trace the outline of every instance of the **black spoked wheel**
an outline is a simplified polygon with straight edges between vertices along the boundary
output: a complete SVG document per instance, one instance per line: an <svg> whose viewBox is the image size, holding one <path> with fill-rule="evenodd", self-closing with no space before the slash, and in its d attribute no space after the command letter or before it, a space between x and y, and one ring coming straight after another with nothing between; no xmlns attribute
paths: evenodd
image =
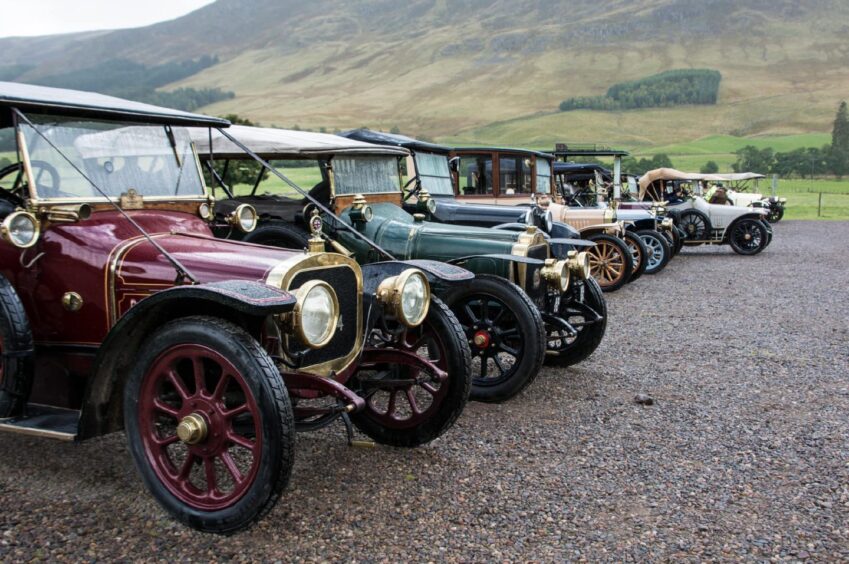
<svg viewBox="0 0 849 564"><path fill-rule="evenodd" d="M666 237L655 230L647 229L638 231L638 234L645 244L648 249L648 257L646 270L646 274L652 275L661 272L667 265L671 259L672 253L671 247Z"/></svg>
<svg viewBox="0 0 849 564"><path fill-rule="evenodd" d="M624 239L631 252L633 264L630 281L633 282L641 277L645 272L648 265L648 258L649 250L640 236L635 231L626 231Z"/></svg>
<svg viewBox="0 0 849 564"><path fill-rule="evenodd" d="M547 352L545 364L562 367L574 365L588 358L599 346L606 332L607 314L607 306L602 290L596 281L591 278L582 282L583 292L578 287L570 289L568 297L561 298L559 313L577 332L577 336L571 336L560 329L551 326L547 327Z"/></svg>
<svg viewBox="0 0 849 564"><path fill-rule="evenodd" d="M621 239L612 235L596 234L587 238L596 244L587 251L592 275L605 293L617 290L630 281L633 268L633 258L627 244Z"/></svg>
<svg viewBox="0 0 849 564"><path fill-rule="evenodd" d="M743 255L754 255L760 253L765 247L767 243L767 232L765 227L759 220L751 219L741 219L734 223L729 230L729 242L733 250L737 253Z"/></svg>
<svg viewBox="0 0 849 564"><path fill-rule="evenodd" d="M468 400L471 386L471 353L463 330L454 314L442 301L434 297L424 323L419 327L403 330L392 340L381 344L416 354L447 373L447 379L443 380L408 366L396 366L378 371L368 371L356 374L349 384L366 399L366 409L351 416L353 424L376 442L399 447L415 447L430 442L445 433L461 414Z"/></svg>
<svg viewBox="0 0 849 564"><path fill-rule="evenodd" d="M686 241L703 241L708 239L711 229L711 224L709 219L703 212L696 210L686 210L680 213L679 225L684 232Z"/></svg>
<svg viewBox="0 0 849 564"><path fill-rule="evenodd" d="M459 320L470 346L472 355L472 384L471 399L488 402L499 402L507 400L518 394L535 379L543 363L545 350L545 329L540 312L522 289L507 280L492 275L478 275L471 285L448 294L445 299Z"/></svg>
<svg viewBox="0 0 849 564"><path fill-rule="evenodd" d="M282 377L271 359L256 340L237 325L212 317L199 316L179 319L163 325L142 346L124 389L124 419L129 447L135 463L149 491L173 516L191 527L207 532L230 533L243 529L270 511L288 482L293 464L294 420L292 409Z"/></svg>
<svg viewBox="0 0 849 564"><path fill-rule="evenodd" d="M767 218L768 223L776 223L782 219L784 215L784 208L779 206L775 206L770 209L769 215L768 213Z"/></svg>

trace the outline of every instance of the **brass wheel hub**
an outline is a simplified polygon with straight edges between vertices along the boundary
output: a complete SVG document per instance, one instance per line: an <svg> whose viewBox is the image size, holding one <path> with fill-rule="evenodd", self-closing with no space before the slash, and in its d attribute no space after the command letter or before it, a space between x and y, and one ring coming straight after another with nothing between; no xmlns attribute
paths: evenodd
<svg viewBox="0 0 849 564"><path fill-rule="evenodd" d="M179 439L186 444L190 445L194 445L199 443L205 439L208 431L208 427L205 419L199 413L192 413L181 420L177 427L176 432Z"/></svg>
<svg viewBox="0 0 849 564"><path fill-rule="evenodd" d="M744 235L744 238L746 241L750 241L752 239L752 235L748 233Z"/></svg>

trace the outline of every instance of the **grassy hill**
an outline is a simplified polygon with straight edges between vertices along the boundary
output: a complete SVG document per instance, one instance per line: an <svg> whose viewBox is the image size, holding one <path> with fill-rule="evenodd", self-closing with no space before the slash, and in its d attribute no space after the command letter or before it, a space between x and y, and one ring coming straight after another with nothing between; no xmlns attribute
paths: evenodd
<svg viewBox="0 0 849 564"><path fill-rule="evenodd" d="M31 65L14 80L32 81L122 58L149 65L213 55L221 62L165 88L218 88L237 96L203 109L219 115L236 112L261 123L329 130L361 126L386 129L397 126L407 133L466 143L500 143L549 147L561 140L605 142L641 151L699 141L697 147L710 153L704 140L782 135L799 142L822 139L804 137L828 132L838 100L849 97L849 4L843 0L576 0L566 3L555 0L362 0L354 3L337 0L220 0L187 16L145 28L38 38L0 39L0 76L5 65ZM610 112L584 111L557 113L557 105L567 97L602 95L610 85L678 68L711 68L722 72L719 105Z"/></svg>

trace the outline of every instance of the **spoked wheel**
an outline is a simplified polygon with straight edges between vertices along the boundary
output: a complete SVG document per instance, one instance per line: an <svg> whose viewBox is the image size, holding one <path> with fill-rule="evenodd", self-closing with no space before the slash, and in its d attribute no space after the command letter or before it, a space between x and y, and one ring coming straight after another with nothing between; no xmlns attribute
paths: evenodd
<svg viewBox="0 0 849 564"><path fill-rule="evenodd" d="M709 218L701 211L691 209L681 212L679 221L679 225L684 232L686 241L704 241L708 239L711 231L711 224Z"/></svg>
<svg viewBox="0 0 849 564"><path fill-rule="evenodd" d="M369 371L355 375L350 384L366 401L366 409L351 416L351 420L358 429L379 443L402 447L415 447L431 441L440 436L450 428L462 412L468 399L471 386L471 354L462 329L456 317L444 303L434 297L424 324L415 328L402 330L391 343L382 343L424 358L447 373L447 380L441 381L433 375L408 366L397 366L381 371Z"/></svg>
<svg viewBox="0 0 849 564"><path fill-rule="evenodd" d="M782 219L784 215L784 208L779 206L771 207L769 213L767 216L767 221L770 223L776 223Z"/></svg>
<svg viewBox="0 0 849 564"><path fill-rule="evenodd" d="M619 238L604 234L599 234L589 237L596 245L587 251L588 253L592 275L596 280L604 292L616 291L629 281L633 267L633 259L630 251L625 243Z"/></svg>
<svg viewBox="0 0 849 564"><path fill-rule="evenodd" d="M124 415L129 444L135 462L148 488L157 500L178 519L193 527L207 532L230 533L246 527L271 509L288 482L293 462L294 424L290 402L280 374L270 358L255 340L236 325L212 317L189 317L167 323L144 343L124 391Z"/></svg>
<svg viewBox="0 0 849 564"><path fill-rule="evenodd" d="M672 251L669 243L666 237L654 230L648 229L638 231L638 234L645 244L648 249L648 257L646 270L646 274L656 274L664 269L671 259Z"/></svg>
<svg viewBox="0 0 849 564"><path fill-rule="evenodd" d="M601 342L606 331L607 313L606 301L599 285L593 278L583 281L583 300L579 288L571 288L564 295L560 304L559 313L578 332L577 336L571 337L564 332L552 327L548 327L546 364L554 366L571 366L588 358L597 348Z"/></svg>
<svg viewBox="0 0 849 564"><path fill-rule="evenodd" d="M471 399L489 402L498 402L507 400L518 394L535 379L543 363L545 350L545 333L541 313L522 289L505 279L489 275L477 275L473 283L446 295L445 300L457 316L471 348L472 360L472 384Z"/></svg>
<svg viewBox="0 0 849 564"><path fill-rule="evenodd" d="M767 243L767 232L765 227L759 220L751 219L740 219L731 226L729 236L729 242L733 250L739 254L744 255L753 255L757 254L763 250Z"/></svg>
<svg viewBox="0 0 849 564"><path fill-rule="evenodd" d="M629 282L633 282L641 277L645 272L648 265L647 261L648 257L649 251L645 244L639 235L632 231L626 231L623 239L626 243L631 253L633 265Z"/></svg>

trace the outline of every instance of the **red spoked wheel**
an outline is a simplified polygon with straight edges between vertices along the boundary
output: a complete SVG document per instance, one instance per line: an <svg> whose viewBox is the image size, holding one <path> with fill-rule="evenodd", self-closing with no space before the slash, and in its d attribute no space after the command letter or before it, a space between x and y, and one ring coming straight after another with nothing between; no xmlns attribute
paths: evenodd
<svg viewBox="0 0 849 564"><path fill-rule="evenodd" d="M124 419L130 449L137 467L148 488L157 500L178 519L195 528L208 532L229 533L246 527L271 509L287 484L293 463L294 421L292 410L280 373L259 343L238 326L211 317L190 317L169 322L147 339L138 354L124 390Z"/></svg>
<svg viewBox="0 0 849 564"><path fill-rule="evenodd" d="M177 498L194 507L212 511L226 508L243 495L256 476L262 449L262 434L258 428L259 416L256 400L239 372L230 361L218 352L204 346L185 344L171 347L156 359L143 380L138 414L142 440L149 463L161 481Z"/></svg>
<svg viewBox="0 0 849 564"><path fill-rule="evenodd" d="M388 342L380 340L379 350L399 350L425 359L448 376L441 380L428 370L413 366L388 362L374 366L364 365L349 384L367 401L365 409L351 416L352 422L365 434L380 443L405 447L419 446L436 438L445 432L460 415L468 399L471 383L471 354L462 329L453 313L438 298L433 298L428 314L422 326L401 331L397 338ZM369 358L380 359L380 351L369 354ZM373 334L371 344L379 345Z"/></svg>

